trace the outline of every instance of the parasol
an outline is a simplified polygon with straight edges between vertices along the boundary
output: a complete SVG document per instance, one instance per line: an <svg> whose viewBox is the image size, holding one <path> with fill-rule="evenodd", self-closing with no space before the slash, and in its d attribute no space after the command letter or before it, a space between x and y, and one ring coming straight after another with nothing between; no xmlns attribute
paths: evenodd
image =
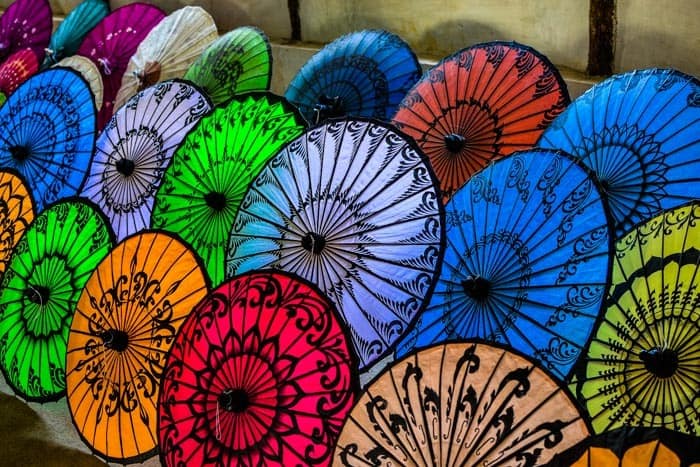
<svg viewBox="0 0 700 467"><path fill-rule="evenodd" d="M124 106L119 108L99 137L89 173L83 188L82 195L96 202L109 218L118 240L149 227L155 194L160 184L163 174L171 159L172 155L187 133L211 107L207 97L193 86L184 82L172 80L154 85L135 95Z"/></svg>
<svg viewBox="0 0 700 467"><path fill-rule="evenodd" d="M281 272L260 271L232 278L216 289L197 305L182 327L172 346L164 374L159 402L159 439L163 466L207 465L328 466L342 424L353 403L356 384L352 370L354 363L349 344L331 302L312 285L296 277Z"/></svg>
<svg viewBox="0 0 700 467"><path fill-rule="evenodd" d="M431 295L441 260L444 228L444 214L433 175L424 156L409 139L399 133L389 124L364 119L343 119L329 122L309 131L288 145L269 161L251 185L243 200L231 232L226 264L228 277L253 269L271 267L295 273L318 285L336 305L350 330L361 368L368 366L383 355L408 328Z"/></svg>
<svg viewBox="0 0 700 467"><path fill-rule="evenodd" d="M224 256L230 230L247 186L265 164L280 148L303 132L306 123L297 110L282 98L268 93L252 93L235 97L226 106L218 107L190 132L175 153L156 195L151 222L152 226L177 233L190 243L203 259L213 284L218 285L224 278Z"/></svg>
<svg viewBox="0 0 700 467"><path fill-rule="evenodd" d="M113 242L107 221L95 206L79 199L62 200L48 207L38 215L17 244L0 287L0 365L7 381L16 393L29 400L44 401L58 399L65 393L65 363L68 332L79 295L93 270L111 248Z"/></svg>
<svg viewBox="0 0 700 467"><path fill-rule="evenodd" d="M481 343L468 342L462 343L453 342L430 347L411 354L388 368L369 385L357 401L340 435L334 457L334 466L473 466L540 465L556 454L584 439L590 433L585 420L569 393L532 361L507 349Z"/></svg>
<svg viewBox="0 0 700 467"><path fill-rule="evenodd" d="M103 101L103 84L101 75L96 65L89 59L85 57L77 55L74 55L61 60L53 67L63 67L72 69L78 72L87 82L92 92L97 111L101 108Z"/></svg>
<svg viewBox="0 0 700 467"><path fill-rule="evenodd" d="M27 184L19 173L11 169L2 169L0 173L0 280L6 270L12 253L17 243L34 219L35 215L33 198Z"/></svg>
<svg viewBox="0 0 700 467"><path fill-rule="evenodd" d="M199 6L187 6L173 12L156 25L141 42L129 61L115 100L115 108L118 108L139 91L160 81L173 78L182 78L190 66L218 36L216 25L212 16Z"/></svg>
<svg viewBox="0 0 700 467"><path fill-rule="evenodd" d="M587 407L595 432L600 433L625 425L638 425L667 428L696 436L700 436L700 399L698 390L700 378L700 270L700 201L666 211L639 225L616 242L611 285L608 294L606 311L602 315L577 376L578 395Z"/></svg>
<svg viewBox="0 0 700 467"><path fill-rule="evenodd" d="M46 68L55 64L64 58L72 56L76 54L82 41L85 37L109 12L109 4L107 0L82 0L79 4L72 9L58 25L56 29L51 36L43 63L42 67Z"/></svg>
<svg viewBox="0 0 700 467"><path fill-rule="evenodd" d="M48 0L15 0L8 6L0 16L0 62L5 61L9 56L18 51L29 47L40 60L44 58L45 49L49 42L53 26L51 7Z"/></svg>
<svg viewBox="0 0 700 467"><path fill-rule="evenodd" d="M63 68L53 68L39 73L30 78L12 94L0 109L0 158L0 166L13 168L20 172L28 183L36 203L36 211L41 211L48 204L77 193L83 181L94 149L95 137L95 108L92 94L87 83L77 72Z"/></svg>
<svg viewBox="0 0 700 467"><path fill-rule="evenodd" d="M583 167L565 154L548 150L535 149L516 153L495 162L471 178L446 204L447 225L445 258L434 295L413 329L398 347L399 357L417 346L423 346L449 339L481 338L494 342L503 342L536 359L559 378L565 379L589 338L605 295L610 267L611 234L606 210L595 181Z"/></svg>
<svg viewBox="0 0 700 467"><path fill-rule="evenodd" d="M0 91L6 96L10 95L24 82L38 71L39 67L37 56L32 50L27 48L18 51L9 56L5 61L0 64Z"/></svg>
<svg viewBox="0 0 700 467"><path fill-rule="evenodd" d="M555 456L549 466L595 467L679 467L683 466L700 467L700 444L697 437L692 436L661 428L635 427L626 426L597 435L590 436L575 446Z"/></svg>
<svg viewBox="0 0 700 467"><path fill-rule="evenodd" d="M164 368L166 355L184 319L207 293L207 280L197 258L185 244L169 234L149 231L136 234L119 243L97 267L87 282L79 299L70 329L66 362L66 383L68 406L74 423L84 442L95 452L109 461L124 463L140 462L155 454L157 446L157 404L160 379Z"/></svg>
<svg viewBox="0 0 700 467"><path fill-rule="evenodd" d="M165 17L165 13L158 7L145 3L135 2L115 9L99 22L85 37L78 50L78 54L91 59L99 68L104 85L103 102L98 116L97 125L100 130L104 127L111 117L114 111L114 101L120 86L130 58L136 51L138 46L153 28Z"/></svg>
<svg viewBox="0 0 700 467"><path fill-rule="evenodd" d="M396 35L382 30L362 30L342 36L324 47L304 64L287 88L285 95L289 101L298 106L308 120L318 123L330 117L347 116L373 117L386 120L393 115L402 99L421 76L422 70L415 55L406 42Z"/></svg>
<svg viewBox="0 0 700 467"><path fill-rule="evenodd" d="M595 173L605 191L615 225L617 239L637 223L647 219L662 209L672 208L700 196L698 187L700 167L700 81L696 78L668 69L647 69L616 75L594 86L572 103L548 128L541 136L538 146L562 149L577 157Z"/></svg>
<svg viewBox="0 0 700 467"><path fill-rule="evenodd" d="M518 150L528 149L536 143L543 130L569 103L567 88L560 74L548 59L532 48L517 43L489 42L468 47L446 58L429 70L404 98L391 122L413 138L428 156L438 178L445 201L474 174L493 160Z"/></svg>
<svg viewBox="0 0 700 467"><path fill-rule="evenodd" d="M236 94L253 91L267 91L270 86L272 70L272 54L269 40L263 31L254 27L244 26L232 30L225 34L208 46L202 54L190 67L184 76L185 79L190 80L204 89L216 105L224 103Z"/></svg>

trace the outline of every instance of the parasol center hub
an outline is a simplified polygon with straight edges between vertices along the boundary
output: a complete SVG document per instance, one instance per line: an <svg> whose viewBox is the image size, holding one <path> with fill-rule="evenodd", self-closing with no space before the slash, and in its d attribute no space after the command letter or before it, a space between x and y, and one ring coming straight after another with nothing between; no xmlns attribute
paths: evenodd
<svg viewBox="0 0 700 467"><path fill-rule="evenodd" d="M139 81L138 91L141 91L159 82L161 74L161 67L160 63L156 61L147 62L143 70L136 72L136 75Z"/></svg>
<svg viewBox="0 0 700 467"><path fill-rule="evenodd" d="M115 163L117 171L126 177L132 175L135 169L135 164L132 160L125 158L121 158Z"/></svg>
<svg viewBox="0 0 700 467"><path fill-rule="evenodd" d="M326 244L326 240L323 236L313 232L309 232L302 238L301 243L303 248L308 251L314 254L320 254L324 248Z"/></svg>
<svg viewBox="0 0 700 467"><path fill-rule="evenodd" d="M640 357L644 363L646 369L659 378L667 378L672 376L678 368L679 361L677 352L674 350L666 348L665 349L656 347L649 350L644 350L640 352Z"/></svg>
<svg viewBox="0 0 700 467"><path fill-rule="evenodd" d="M466 139L461 135L455 133L451 133L444 136L444 142L448 150L452 153L458 154L464 147L466 143Z"/></svg>
<svg viewBox="0 0 700 467"><path fill-rule="evenodd" d="M319 96L319 100L313 109L315 123L319 123L329 118L342 117L346 115L342 98L339 96L334 96L332 97L324 94Z"/></svg>
<svg viewBox="0 0 700 467"><path fill-rule="evenodd" d="M461 284L467 296L477 301L484 301L489 295L491 288L490 282L482 277L478 276L476 277L471 277L463 280Z"/></svg>
<svg viewBox="0 0 700 467"><path fill-rule="evenodd" d="M36 286L30 286L26 291L26 295L29 301L38 305L42 306L48 302L50 295L49 289L43 286L38 285Z"/></svg>
<svg viewBox="0 0 700 467"><path fill-rule="evenodd" d="M226 208L227 202L226 197L223 193L219 192L210 192L205 195L204 198L207 205L211 208L217 211L222 211Z"/></svg>
<svg viewBox="0 0 700 467"><path fill-rule="evenodd" d="M102 333L101 337L104 342L104 346L110 349L114 350L118 352L123 352L128 346L129 340L128 335L126 332L119 330L111 329Z"/></svg>
<svg viewBox="0 0 700 467"><path fill-rule="evenodd" d="M26 146L20 145L14 145L9 147L9 151L12 157L17 161L24 161L28 158L30 154L29 150Z"/></svg>
<svg viewBox="0 0 700 467"><path fill-rule="evenodd" d="M235 413L243 413L251 404L250 398L248 392L240 388L235 389L226 389L219 395L218 400L219 404L224 410Z"/></svg>

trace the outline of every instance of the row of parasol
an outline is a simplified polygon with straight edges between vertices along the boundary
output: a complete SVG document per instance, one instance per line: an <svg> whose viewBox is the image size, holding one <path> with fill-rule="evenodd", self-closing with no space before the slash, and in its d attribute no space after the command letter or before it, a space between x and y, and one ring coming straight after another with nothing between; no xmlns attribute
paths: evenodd
<svg viewBox="0 0 700 467"><path fill-rule="evenodd" d="M46 45L34 47L35 63L49 64L83 56L84 69L27 67L0 109L0 157L4 239L0 289L0 365L11 388L27 400L66 399L79 435L100 457L120 463L139 462L159 452L163 464L439 465L598 464L646 457L659 465L698 463L700 343L698 301L698 106L698 79L673 70L649 69L612 76L570 103L564 82L548 59L529 47L505 42L478 44L453 54L422 75L416 56L399 37L381 30L347 34L325 47L298 72L282 98L268 92L272 59L266 36L255 28L238 28L218 38L213 20L201 8L187 7L167 15L151 5L136 3L109 12L104 1L85 0L67 17ZM13 20L29 2L18 0L0 18L0 38L27 22ZM45 29L34 26L6 41L22 51ZM82 24L84 38L68 40L71 22ZM10 51L0 70L18 60Z"/></svg>

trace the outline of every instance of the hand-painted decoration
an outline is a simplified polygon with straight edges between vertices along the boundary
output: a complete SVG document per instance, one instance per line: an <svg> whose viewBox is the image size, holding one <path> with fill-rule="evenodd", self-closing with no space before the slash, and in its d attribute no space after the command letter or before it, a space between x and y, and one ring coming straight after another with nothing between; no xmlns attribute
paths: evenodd
<svg viewBox="0 0 700 467"><path fill-rule="evenodd" d="M309 121L319 123L331 117L355 116L370 117L387 120L396 112L398 105L422 74L422 70L415 55L406 42L396 35L382 30L362 30L342 36L324 47L303 65L286 90L285 97L299 108Z"/></svg>
<svg viewBox="0 0 700 467"><path fill-rule="evenodd" d="M146 3L136 2L117 8L100 21L85 37L78 50L78 54L89 58L97 65L102 77L104 87L103 102L98 115L97 125L99 130L103 128L115 112L114 103L130 58L136 51L138 46L148 34L166 15L160 8Z"/></svg>
<svg viewBox="0 0 700 467"><path fill-rule="evenodd" d="M556 454L588 437L589 429L570 394L532 361L508 350L486 344L466 342L436 345L411 354L383 372L361 395L342 430L334 456L334 466L478 466L543 465Z"/></svg>
<svg viewBox="0 0 700 467"><path fill-rule="evenodd" d="M438 282L430 304L419 317L414 328L398 346L397 355L402 356L413 348L452 339L482 338L492 342L503 342L535 359L561 379L566 378L589 338L607 290L611 245L609 219L595 181L583 167L565 154L548 150L535 149L516 153L495 162L471 178L446 204L446 251Z"/></svg>
<svg viewBox="0 0 700 467"><path fill-rule="evenodd" d="M258 271L231 279L216 289L197 305L183 325L172 346L163 377L159 403L159 443L162 463L166 466L199 465L329 466L338 434L354 402L356 384L352 369L355 363L348 340L331 302L314 287L300 279L282 272Z"/></svg>
<svg viewBox="0 0 700 467"><path fill-rule="evenodd" d="M404 334L429 299L436 280L443 251L444 213L435 180L425 157L410 140L397 133L391 125L369 120L345 119L333 121L307 131L272 158L251 185L242 203L231 232L227 263L227 277L258 268L271 267L295 273L318 285L336 305L349 328L361 368L367 367L387 352L390 346Z"/></svg>
<svg viewBox="0 0 700 467"><path fill-rule="evenodd" d="M110 9L108 0L83 0L73 8L58 25L51 36L42 66L44 68L54 65L64 58L75 55L85 37L109 12Z"/></svg>
<svg viewBox="0 0 700 467"><path fill-rule="evenodd" d="M34 219L35 215L33 199L27 184L19 173L10 169L2 169L0 173L0 280L6 270L15 247L18 242Z"/></svg>
<svg viewBox="0 0 700 467"><path fill-rule="evenodd" d="M94 148L95 140L95 107L89 86L77 72L63 68L53 68L36 74L19 87L0 108L0 162L0 166L12 168L20 172L28 183L36 204L35 208L40 212L47 205L64 198L76 195L84 180Z"/></svg>
<svg viewBox="0 0 700 467"><path fill-rule="evenodd" d="M167 354L184 319L207 293L207 279L194 253L179 240L166 233L148 231L137 234L119 243L99 265L87 282L78 301L69 334L65 373L68 404L73 421L83 440L94 452L109 461L123 464L143 461L157 453L157 405L161 377L163 373Z"/></svg>
<svg viewBox="0 0 700 467"><path fill-rule="evenodd" d="M266 162L285 145L304 132L306 123L298 111L283 98L267 93L253 93L235 97L226 106L218 107L209 115L201 119L176 151L158 190L153 208L151 226L177 233L192 246L202 258L214 285L220 284L224 278L224 258L231 228L248 185L258 174Z"/></svg>
<svg viewBox="0 0 700 467"><path fill-rule="evenodd" d="M601 433L624 425L662 427L700 437L700 395L698 383L700 374L700 202L695 202L666 211L641 224L617 241L615 248L612 281L607 300L607 309L601 318L577 376L579 397L586 404L595 432Z"/></svg>
<svg viewBox="0 0 700 467"><path fill-rule="evenodd" d="M103 94L104 88L100 72L96 65L88 58L78 55L74 55L61 60L53 67L63 67L72 69L78 72L87 82L93 95L93 99L97 110L99 111L103 103Z"/></svg>
<svg viewBox="0 0 700 467"><path fill-rule="evenodd" d="M516 43L490 42L472 46L447 57L427 72L402 101L392 121L400 129L413 138L428 156L438 178L445 201L475 173L492 161L516 151L531 148L551 121L569 104L569 97L564 80L548 59L532 48Z"/></svg>
<svg viewBox="0 0 700 467"><path fill-rule="evenodd" d="M0 91L6 96L10 95L22 84L33 75L37 73L39 66L38 58L32 50L27 48L17 51L0 64Z"/></svg>
<svg viewBox="0 0 700 467"><path fill-rule="evenodd" d="M115 108L119 108L131 97L138 92L161 81L174 78L182 78L192 64L212 42L218 38L217 27L211 15L199 6L187 6L173 12L156 25L141 42L134 54L130 58L115 100Z"/></svg>
<svg viewBox="0 0 700 467"><path fill-rule="evenodd" d="M647 220L663 209L669 209L700 197L698 178L700 171L700 83L698 79L670 69L647 69L616 75L594 86L572 103L543 133L538 145L564 150L577 157L594 172L604 190L615 224L616 239L620 237L638 223Z"/></svg>
<svg viewBox="0 0 700 467"><path fill-rule="evenodd" d="M81 195L95 201L109 218L118 241L150 226L154 198L173 153L180 144L189 130L199 122L200 118L212 109L208 98L193 86L181 81L171 80L154 85L137 94L116 112L97 140L95 154Z"/></svg>
<svg viewBox="0 0 700 467"><path fill-rule="evenodd" d="M203 88L210 96L215 105L219 105L227 101L237 94L254 91L268 91L270 86L272 70L272 54L269 40L263 31L254 27L244 26L232 30L225 34L208 46L202 54L190 67L184 77Z"/></svg>
<svg viewBox="0 0 700 467"><path fill-rule="evenodd" d="M700 444L697 437L692 436L661 428L636 427L626 426L597 435L592 435L573 447L557 455L548 466L553 467L569 466L574 467L700 467Z"/></svg>
<svg viewBox="0 0 700 467"><path fill-rule="evenodd" d="M72 198L51 205L38 215L17 244L0 286L0 365L7 381L16 393L28 400L45 401L58 399L65 394L66 345L72 318L81 291L96 266L112 248L113 242L107 221L94 205Z"/></svg>
<svg viewBox="0 0 700 467"><path fill-rule="evenodd" d="M29 48L39 57L39 61L44 58L45 49L49 43L53 26L51 6L48 0L15 0L8 6L0 16L0 62L4 61L17 51Z"/></svg>

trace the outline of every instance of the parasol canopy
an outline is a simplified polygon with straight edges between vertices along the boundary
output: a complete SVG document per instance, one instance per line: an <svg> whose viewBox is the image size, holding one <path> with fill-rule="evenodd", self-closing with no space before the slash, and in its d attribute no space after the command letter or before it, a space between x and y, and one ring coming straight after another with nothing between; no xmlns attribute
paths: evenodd
<svg viewBox="0 0 700 467"><path fill-rule="evenodd" d="M215 105L223 104L236 94L254 91L265 91L269 90L272 72L272 54L269 40L263 31L255 27L243 26L230 31L211 43L190 67L183 77L200 86L208 93Z"/></svg>
<svg viewBox="0 0 700 467"><path fill-rule="evenodd" d="M178 80L171 80L156 84L135 95L123 106L118 109L97 140L95 153L81 195L95 201L109 218L118 240L144 229L150 225L154 198L173 153L181 143L188 131L198 123L201 117L211 110L211 105L207 97L192 85Z"/></svg>
<svg viewBox="0 0 700 467"><path fill-rule="evenodd" d="M666 428L698 437L700 433L700 399L698 390L700 378L700 264L700 202L696 201L661 213L631 230L616 242L611 284L606 303L606 309L601 316L577 377L577 393L589 412L594 432L601 433L625 425L638 425Z"/></svg>
<svg viewBox="0 0 700 467"><path fill-rule="evenodd" d="M488 42L463 49L444 59L428 71L403 99L391 121L400 129L413 138L429 158L438 178L445 201L473 175L492 161L516 151L531 148L548 125L570 102L565 82L554 65L544 56L532 48L513 42Z"/></svg>
<svg viewBox="0 0 700 467"><path fill-rule="evenodd" d="M157 447L157 407L160 379L163 372L167 353L184 319L207 293L207 279L196 256L183 242L167 233L148 231L129 237L117 245L96 268L80 294L68 337L65 375L68 405L73 422L84 442L96 453L111 462L127 463L140 462L155 454Z"/></svg>
<svg viewBox="0 0 700 467"><path fill-rule="evenodd" d="M269 267L295 273L317 285L333 301L349 328L361 368L365 368L385 354L391 345L407 330L430 296L436 280L443 251L444 213L433 175L424 156L408 138L399 133L389 124L363 119L343 119L328 122L310 130L289 144L270 160L250 186L242 202L231 231L226 263L227 277L251 270Z"/></svg>
<svg viewBox="0 0 700 467"><path fill-rule="evenodd" d="M108 0L83 0L69 12L57 26L50 39L43 62L42 67L46 68L55 64L64 58L72 56L77 53L82 42L85 37L109 12L110 9Z"/></svg>
<svg viewBox="0 0 700 467"><path fill-rule="evenodd" d="M452 339L480 338L493 342L503 342L535 359L561 379L565 380L588 340L605 296L610 268L611 238L608 214L595 181L584 167L563 153L540 149L515 153L495 162L474 176L446 204L447 225L445 257L432 299L414 327L398 346L397 355L402 356L413 348Z"/></svg>
<svg viewBox="0 0 700 467"><path fill-rule="evenodd" d="M92 271L111 249L113 241L107 221L95 206L77 198L57 202L43 210L29 226L17 244L0 286L0 365L7 381L16 393L29 400L44 401L59 399L65 392L65 363L68 334L77 300Z"/></svg>
<svg viewBox="0 0 700 467"><path fill-rule="evenodd" d="M561 149L577 157L594 172L605 192L615 225L616 238L620 237L637 223L648 219L661 210L675 207L700 196L700 156L700 81L696 78L671 69L646 69L615 75L594 86L574 101L545 131L538 142L539 146Z"/></svg>
<svg viewBox="0 0 700 467"><path fill-rule="evenodd" d="M342 430L334 456L334 466L490 466L541 465L558 453L588 437L589 429L572 396L533 361L507 349L482 343L468 342L452 342L431 347L412 353L385 370L360 395Z"/></svg>
<svg viewBox="0 0 700 467"><path fill-rule="evenodd" d="M133 95L149 86L164 80L183 77L191 65L218 36L216 25L212 16L199 6L187 6L171 13L155 26L142 41L135 52L130 58L115 100L115 107L119 108Z"/></svg>
<svg viewBox="0 0 700 467"><path fill-rule="evenodd" d="M0 64L0 91L6 96L10 95L23 83L38 71L39 67L37 56L31 49L27 48L18 51L9 56L7 59Z"/></svg>
<svg viewBox="0 0 700 467"><path fill-rule="evenodd" d="M49 43L53 26L51 5L48 0L13 0L0 16L0 62L5 61L9 56L18 51L29 47L40 60L44 58L45 49Z"/></svg>
<svg viewBox="0 0 700 467"><path fill-rule="evenodd" d="M387 120L395 113L400 102L421 76L422 70L417 58L406 42L396 35L382 30L362 30L342 36L324 47L307 61L291 81L284 96L299 108L308 120L319 123L330 117L354 116L371 117Z"/></svg>
<svg viewBox="0 0 700 467"><path fill-rule="evenodd" d="M197 305L183 325L172 346L163 378L159 402L159 436L161 459L164 466L207 465L324 466L329 464L340 429L355 399L356 382L352 370L354 362L349 342L332 304L317 288L297 277L281 272L257 271L232 278L213 291Z"/></svg>
<svg viewBox="0 0 700 467"><path fill-rule="evenodd" d="M176 151L156 195L151 221L152 226L177 233L190 243L203 259L213 284L218 285L224 280L224 256L232 224L249 183L257 176L264 164L286 144L304 131L306 122L296 109L282 98L269 93L253 93L237 96L224 106L218 107L209 115L201 119Z"/></svg>
<svg viewBox="0 0 700 467"><path fill-rule="evenodd" d="M61 60L53 67L63 67L72 69L78 72L87 82L93 95L95 105L97 110L101 108L103 101L103 84L101 75L96 65L88 58L78 55L74 55Z"/></svg>
<svg viewBox="0 0 700 467"><path fill-rule="evenodd" d="M136 2L125 5L114 10L101 20L85 37L78 50L78 54L90 58L98 67L104 84L103 102L98 115L97 126L100 131L105 126L115 111L114 102L128 64L131 57L136 51L139 45L148 34L166 15L159 7L140 2Z"/></svg>
<svg viewBox="0 0 700 467"><path fill-rule="evenodd" d="M0 166L13 168L22 174L27 182L35 200L35 207L39 212L47 205L65 197L76 195L85 177L95 144L95 108L91 91L86 81L75 71L63 68L53 68L39 73L30 78L12 94L0 108L0 157Z"/></svg>
<svg viewBox="0 0 700 467"><path fill-rule="evenodd" d="M2 169L0 173L0 280L8 266L11 255L17 243L34 219L35 215L33 198L27 184L19 172L9 169Z"/></svg>

